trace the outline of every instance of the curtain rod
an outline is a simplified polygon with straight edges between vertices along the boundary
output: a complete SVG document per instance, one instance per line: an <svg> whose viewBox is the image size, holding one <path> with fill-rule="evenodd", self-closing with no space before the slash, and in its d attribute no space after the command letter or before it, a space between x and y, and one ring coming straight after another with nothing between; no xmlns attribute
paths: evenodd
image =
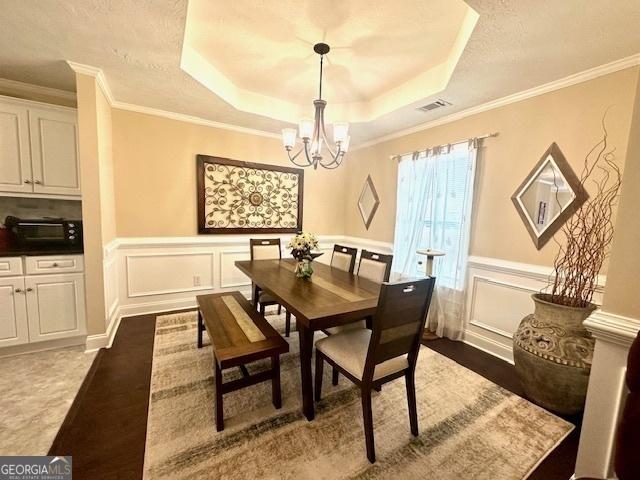
<svg viewBox="0 0 640 480"><path fill-rule="evenodd" d="M425 153L434 148L447 146L447 145L451 146L469 142L469 140L481 140L487 138L497 137L499 133L498 132L494 132L464 139L453 142L448 143L434 146L424 149L417 151L406 152L401 154L397 154L391 155L391 159L394 159L402 157L406 155L412 155L415 153L422 154L420 153Z"/></svg>

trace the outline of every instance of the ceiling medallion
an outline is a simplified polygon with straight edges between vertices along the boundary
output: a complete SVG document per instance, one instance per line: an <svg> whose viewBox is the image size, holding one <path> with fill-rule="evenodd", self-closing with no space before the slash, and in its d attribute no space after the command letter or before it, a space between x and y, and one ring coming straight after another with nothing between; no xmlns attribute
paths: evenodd
<svg viewBox="0 0 640 480"><path fill-rule="evenodd" d="M314 100L315 114L315 119L302 119L299 123L298 131L294 128L287 128L282 130L282 137L284 146L292 163L300 167L313 166L315 170L319 165L328 169L336 168L340 165L349 146L350 138L348 134L349 124L344 122L337 122L333 124L333 148L327 138L324 120L324 109L327 102L322 99L322 86L323 58L330 50L329 44L319 43L314 46L314 51L320 55L320 70L319 93L318 99ZM297 135L302 141L302 145L295 155L291 153L296 143ZM325 146L330 158L325 160L322 155L323 145ZM296 161L302 152L304 152L304 158Z"/></svg>

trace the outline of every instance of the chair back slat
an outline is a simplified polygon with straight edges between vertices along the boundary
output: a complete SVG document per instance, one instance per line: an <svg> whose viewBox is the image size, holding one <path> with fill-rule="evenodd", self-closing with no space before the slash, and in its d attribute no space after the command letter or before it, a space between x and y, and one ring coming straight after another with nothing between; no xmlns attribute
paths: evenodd
<svg viewBox="0 0 640 480"><path fill-rule="evenodd" d="M357 275L377 283L388 282L389 280L393 258L393 255L387 255L365 250L362 250Z"/></svg>
<svg viewBox="0 0 640 480"><path fill-rule="evenodd" d="M280 238L275 238L271 239L250 239L250 256L251 260L264 260L281 259L281 242Z"/></svg>
<svg viewBox="0 0 640 480"><path fill-rule="evenodd" d="M353 273L357 254L357 249L335 244L332 255L330 266L344 271L348 271L349 273Z"/></svg>
<svg viewBox="0 0 640 480"><path fill-rule="evenodd" d="M376 365L402 355L408 355L410 368L414 368L428 310L431 300L435 283L434 276L422 279L395 283L382 283L376 314L373 318L372 334L364 370L364 378L372 378Z"/></svg>

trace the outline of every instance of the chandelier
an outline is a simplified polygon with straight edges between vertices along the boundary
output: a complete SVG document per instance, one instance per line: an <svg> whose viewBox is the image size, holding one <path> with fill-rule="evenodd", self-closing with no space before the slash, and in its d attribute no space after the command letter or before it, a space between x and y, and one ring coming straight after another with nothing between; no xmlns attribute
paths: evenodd
<svg viewBox="0 0 640 480"><path fill-rule="evenodd" d="M319 43L314 46L314 51L320 55L320 75L318 99L314 100L315 114L314 120L304 118L300 121L298 131L294 128L286 128L282 130L282 137L284 146L292 163L300 167L313 166L315 170L319 165L328 169L336 168L340 165L349 146L350 138L348 134L349 124L344 122L333 122L333 147L328 140L324 120L324 109L327 102L322 99L322 86L323 58L330 50L329 44ZM296 153L292 154L298 136L303 143ZM323 147L325 147L328 158L323 158ZM304 151L304 157L300 156Z"/></svg>

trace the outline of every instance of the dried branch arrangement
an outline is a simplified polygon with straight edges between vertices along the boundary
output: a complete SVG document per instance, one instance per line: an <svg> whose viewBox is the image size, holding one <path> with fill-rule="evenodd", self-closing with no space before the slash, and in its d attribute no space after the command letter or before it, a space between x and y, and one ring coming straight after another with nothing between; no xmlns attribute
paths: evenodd
<svg viewBox="0 0 640 480"><path fill-rule="evenodd" d="M621 170L614 161L614 149L608 146L608 135L605 123L606 112L602 120L603 137L586 155L580 179L582 185L587 189L587 182L595 186L595 192L563 226L559 233L565 239L564 243L556 241L560 248L554 262L554 275L550 280L551 292L549 302L572 307L589 307L597 284L597 278L604 261L609 253L614 231L612 218L614 206L617 202L621 185Z"/></svg>

